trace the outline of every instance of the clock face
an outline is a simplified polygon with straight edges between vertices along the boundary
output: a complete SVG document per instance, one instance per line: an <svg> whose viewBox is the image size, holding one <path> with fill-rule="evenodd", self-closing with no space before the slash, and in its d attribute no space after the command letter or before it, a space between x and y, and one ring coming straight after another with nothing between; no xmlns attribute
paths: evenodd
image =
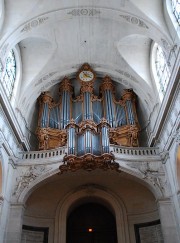
<svg viewBox="0 0 180 243"><path fill-rule="evenodd" d="M87 71L83 70L85 71L81 71L79 75L79 79L86 82L93 80L94 76L94 75L91 71Z"/></svg>

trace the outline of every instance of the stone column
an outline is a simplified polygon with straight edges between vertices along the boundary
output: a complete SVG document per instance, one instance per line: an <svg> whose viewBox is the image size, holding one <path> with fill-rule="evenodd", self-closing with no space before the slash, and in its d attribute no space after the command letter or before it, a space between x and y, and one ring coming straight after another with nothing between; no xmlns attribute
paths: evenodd
<svg viewBox="0 0 180 243"><path fill-rule="evenodd" d="M21 243L22 227L24 211L25 208L24 205L20 204L15 204L17 205L12 205L11 204L9 217L8 224L6 238L5 242L8 243Z"/></svg>
<svg viewBox="0 0 180 243"><path fill-rule="evenodd" d="M160 217L162 230L164 241L164 243L179 243L180 241L178 233L178 229L173 207L171 200L168 198L166 198L158 201L158 205Z"/></svg>

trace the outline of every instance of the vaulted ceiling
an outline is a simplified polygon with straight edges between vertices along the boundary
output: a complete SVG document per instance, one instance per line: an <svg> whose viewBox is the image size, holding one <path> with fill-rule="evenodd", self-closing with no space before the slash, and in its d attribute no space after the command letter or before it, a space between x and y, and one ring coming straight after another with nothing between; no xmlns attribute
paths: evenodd
<svg viewBox="0 0 180 243"><path fill-rule="evenodd" d="M127 88L132 88L138 96L144 116L148 122L150 114L157 102L154 82L152 78L150 60L151 50L153 42L157 42L162 46L172 44L172 40L165 21L164 14L163 0L100 0L96 1L92 0L66 0L62 1L56 0L35 0L31 1L27 0L5 0L4 9L1 14L1 21L2 25L0 47L5 58L9 50L17 44L19 45L22 65L20 90L16 105L23 115L23 116L30 124L32 119L36 101L42 91L49 90L65 76L74 77L79 68L84 62L88 62L92 66L98 77L102 77L107 74L111 76L113 80L118 82Z"/></svg>

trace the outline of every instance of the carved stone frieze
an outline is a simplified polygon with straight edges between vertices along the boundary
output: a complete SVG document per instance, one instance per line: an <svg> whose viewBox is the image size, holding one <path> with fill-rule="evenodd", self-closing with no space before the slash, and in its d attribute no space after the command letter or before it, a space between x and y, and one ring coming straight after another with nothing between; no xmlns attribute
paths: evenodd
<svg viewBox="0 0 180 243"><path fill-rule="evenodd" d="M133 162L131 163L126 163L127 166L135 170L135 172L141 176L142 178L142 179L155 188L155 190L159 190L158 191L161 196L168 195L169 191L169 189L167 183L167 179L165 175L164 170L162 166L162 163L158 162Z"/></svg>
<svg viewBox="0 0 180 243"><path fill-rule="evenodd" d="M17 177L16 181L16 185L14 190L13 195L14 196L18 198L22 192L25 188L29 187L30 184L40 176L46 172L50 170L52 169L50 168L48 168L44 165L33 165L35 166L30 166L26 171L22 173L22 175Z"/></svg>
<svg viewBox="0 0 180 243"><path fill-rule="evenodd" d="M83 9L74 9L71 11L66 14L68 14L74 16L92 16L99 15L101 13L100 10L94 9L87 9L81 8Z"/></svg>
<svg viewBox="0 0 180 243"><path fill-rule="evenodd" d="M67 155L64 158L64 164L59 166L60 172L61 174L69 171L74 172L81 169L88 171L91 171L96 169L109 170L109 169L118 171L120 172L119 168L119 164L114 161L114 155L111 153L107 153L109 154L103 154L100 156L96 156L92 154L86 154L83 156Z"/></svg>
<svg viewBox="0 0 180 243"><path fill-rule="evenodd" d="M32 29L37 27L45 22L49 17L42 17L40 18L34 19L26 24L21 31L22 32L27 32L32 30Z"/></svg>
<svg viewBox="0 0 180 243"><path fill-rule="evenodd" d="M120 15L120 17L124 19L128 22L134 25L138 25L136 26L144 28L148 29L149 28L144 21L134 16L126 15Z"/></svg>
<svg viewBox="0 0 180 243"><path fill-rule="evenodd" d="M45 91L46 90L54 84L58 83L59 81L59 79L54 79L52 80L51 80L45 84L41 86L38 93L40 94L40 93Z"/></svg>
<svg viewBox="0 0 180 243"><path fill-rule="evenodd" d="M47 74L37 81L34 86L36 87L37 86L48 79L49 78L50 78L58 72L52 72L48 74Z"/></svg>
<svg viewBox="0 0 180 243"><path fill-rule="evenodd" d="M127 72L119 69L116 69L115 71L121 74L127 78L131 79L132 80L137 83L138 83L137 79L133 76Z"/></svg>

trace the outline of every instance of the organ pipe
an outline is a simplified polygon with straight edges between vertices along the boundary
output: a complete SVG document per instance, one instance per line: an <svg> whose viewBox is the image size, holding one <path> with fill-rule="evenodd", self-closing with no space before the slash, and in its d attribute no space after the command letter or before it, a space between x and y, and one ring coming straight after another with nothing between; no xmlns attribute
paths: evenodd
<svg viewBox="0 0 180 243"><path fill-rule="evenodd" d="M107 120L111 126L112 127L116 126L115 125L115 120L114 116L115 112L113 100L114 87L111 80L107 75L103 80L103 82L101 86L101 91L103 95L104 105L104 112L105 110L104 116Z"/></svg>
<svg viewBox="0 0 180 243"><path fill-rule="evenodd" d="M98 91L94 92L94 80L86 82L82 80L79 92L76 86L73 87L70 80L66 77L65 77L60 84L60 99L56 104L48 92L43 92L39 99L39 115L37 132L39 143L39 149L47 149L68 145L68 154L76 156L81 156L88 154L100 155L102 153L109 153L109 149L110 143L125 146L138 146L138 136L139 127L137 118L135 102L136 102L136 97L131 89L124 90L120 100L116 100L115 93L115 87L110 77L106 76L102 80L101 85L95 87L99 87L99 93L97 97L94 93L98 94ZM76 89L80 94L74 98L74 88Z"/></svg>
<svg viewBox="0 0 180 243"><path fill-rule="evenodd" d="M51 105L51 104L53 101L52 97L49 94L49 92L43 92L40 97L39 99L39 103L40 109L38 123L39 127L41 127L45 128L49 126L49 109Z"/></svg>
<svg viewBox="0 0 180 243"><path fill-rule="evenodd" d="M72 101L71 96L73 90L69 79L65 77L60 86L60 94L62 95L61 110L61 114L62 126L63 130L69 122L71 118L71 105Z"/></svg>

